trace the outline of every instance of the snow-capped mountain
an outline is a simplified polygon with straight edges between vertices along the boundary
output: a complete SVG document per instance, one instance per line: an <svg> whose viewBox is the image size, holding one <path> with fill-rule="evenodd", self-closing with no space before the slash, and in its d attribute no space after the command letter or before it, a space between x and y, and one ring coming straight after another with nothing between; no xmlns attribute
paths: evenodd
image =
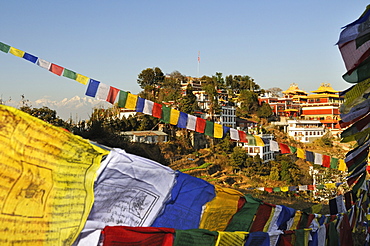
<svg viewBox="0 0 370 246"><path fill-rule="evenodd" d="M39 108L44 106L48 107L53 110L56 110L57 114L61 119L66 120L70 118L74 121L84 120L89 118L92 113L94 108L105 108L112 107L112 104L92 98L88 97L82 97L76 96L69 99L65 98L60 101L51 100L50 98L46 97L34 101L26 102L33 108ZM17 102L13 102L8 104L6 104L15 107L19 107L21 103Z"/></svg>

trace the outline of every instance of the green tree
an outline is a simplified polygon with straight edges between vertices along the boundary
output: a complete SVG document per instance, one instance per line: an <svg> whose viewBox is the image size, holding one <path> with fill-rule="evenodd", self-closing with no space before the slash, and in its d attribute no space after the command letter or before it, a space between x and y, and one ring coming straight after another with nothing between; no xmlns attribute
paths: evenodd
<svg viewBox="0 0 370 246"><path fill-rule="evenodd" d="M193 93L193 89L191 85L189 84L186 89L186 94L180 100L179 106L179 110L185 113L189 114L193 114L196 109L198 108L197 99L195 95Z"/></svg>
<svg viewBox="0 0 370 246"><path fill-rule="evenodd" d="M245 164L245 160L246 160L248 156L244 148L240 147L235 147L231 155L231 164L234 168L235 169L239 169L243 168Z"/></svg>
<svg viewBox="0 0 370 246"><path fill-rule="evenodd" d="M155 99L159 90L159 89L162 85L165 77L163 73L160 68L156 67L154 68L148 68L143 70L138 76L137 82L144 91L146 93L142 94L147 97L144 98L151 99ZM152 94L152 98L147 98L151 96Z"/></svg>
<svg viewBox="0 0 370 246"><path fill-rule="evenodd" d="M69 124L58 117L56 111L49 108L45 106L41 108L32 108L28 106L23 106L19 109L27 113L44 121L56 126L63 127L69 129L70 127L70 125Z"/></svg>
<svg viewBox="0 0 370 246"><path fill-rule="evenodd" d="M240 107L238 108L237 109L236 115L239 117L247 117L257 112L259 106L258 101L258 96L255 92L247 90L242 90L238 99L238 100L240 103Z"/></svg>
<svg viewBox="0 0 370 246"><path fill-rule="evenodd" d="M266 118L270 117L273 113L271 107L268 103L263 102L261 106L258 108L257 112L257 116L261 118Z"/></svg>

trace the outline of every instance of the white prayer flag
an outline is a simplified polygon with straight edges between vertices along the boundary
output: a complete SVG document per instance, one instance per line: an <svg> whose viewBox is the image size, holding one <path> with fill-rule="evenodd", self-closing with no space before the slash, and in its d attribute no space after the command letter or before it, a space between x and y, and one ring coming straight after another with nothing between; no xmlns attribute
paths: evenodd
<svg viewBox="0 0 370 246"><path fill-rule="evenodd" d="M39 58L37 61L37 65L48 70L50 69L51 63L43 59Z"/></svg>
<svg viewBox="0 0 370 246"><path fill-rule="evenodd" d="M188 115L187 122L187 126L185 127L189 130L195 131L196 125L196 119L197 117L192 115Z"/></svg>
<svg viewBox="0 0 370 246"><path fill-rule="evenodd" d="M323 159L322 154L318 153L313 153L315 154L314 163L314 164L321 165L322 165L322 163Z"/></svg>
<svg viewBox="0 0 370 246"><path fill-rule="evenodd" d="M100 83L98 88L97 91L95 98L99 100L103 100L106 101L107 99L108 94L109 92L110 86L107 85L103 83Z"/></svg>
<svg viewBox="0 0 370 246"><path fill-rule="evenodd" d="M273 140L270 140L270 147L271 151L279 151L279 146L277 142Z"/></svg>
<svg viewBox="0 0 370 246"><path fill-rule="evenodd" d="M239 134L238 130L234 129L235 128L230 128L230 138L233 140L238 141L240 140L239 135Z"/></svg>
<svg viewBox="0 0 370 246"><path fill-rule="evenodd" d="M143 113L145 114L152 115L153 107L154 103L153 101L147 100L145 98L145 105L144 103Z"/></svg>

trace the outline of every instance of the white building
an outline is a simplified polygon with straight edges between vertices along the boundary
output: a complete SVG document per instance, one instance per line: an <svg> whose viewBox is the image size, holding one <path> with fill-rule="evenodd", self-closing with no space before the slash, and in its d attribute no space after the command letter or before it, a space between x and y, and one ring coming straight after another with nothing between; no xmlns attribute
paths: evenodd
<svg viewBox="0 0 370 246"><path fill-rule="evenodd" d="M161 131L128 131L124 132L121 132L121 135L127 137L130 142L134 142L143 143L153 144L163 142L167 142L168 138L168 135L165 133Z"/></svg>
<svg viewBox="0 0 370 246"><path fill-rule="evenodd" d="M244 143L238 142L238 144L237 145L244 148L248 154L249 155L254 157L255 156L258 154L260 157L263 163L276 159L274 157L274 151L271 151L270 144L270 140L272 140L274 139L274 135L270 134L260 134L262 135L257 135L261 137L265 145L263 146L254 146L247 144L249 143Z"/></svg>
<svg viewBox="0 0 370 246"><path fill-rule="evenodd" d="M228 126L232 128L236 128L236 108L232 106L222 106L221 111L222 109L219 121L220 124L224 126Z"/></svg>
<svg viewBox="0 0 370 246"><path fill-rule="evenodd" d="M310 143L317 139L321 137L326 133L325 128L322 123L318 120L288 120L287 123L288 123L287 130L288 135L292 137L296 140L305 143Z"/></svg>

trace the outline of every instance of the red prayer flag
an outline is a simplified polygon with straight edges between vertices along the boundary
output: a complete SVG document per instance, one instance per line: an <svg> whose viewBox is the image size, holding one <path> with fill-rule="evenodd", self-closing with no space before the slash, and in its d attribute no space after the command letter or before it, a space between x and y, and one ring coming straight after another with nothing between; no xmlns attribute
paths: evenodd
<svg viewBox="0 0 370 246"><path fill-rule="evenodd" d="M120 90L111 86L110 87L110 88L106 101L110 102L112 105L116 99L117 96Z"/></svg>
<svg viewBox="0 0 370 246"><path fill-rule="evenodd" d="M282 154L284 154L291 153L290 149L288 145L282 143L278 143L279 145L280 150Z"/></svg>
<svg viewBox="0 0 370 246"><path fill-rule="evenodd" d="M316 185L307 185L307 189L310 190L315 190Z"/></svg>
<svg viewBox="0 0 370 246"><path fill-rule="evenodd" d="M154 101L152 112L152 116L157 118L161 118L162 116L162 104L156 103Z"/></svg>
<svg viewBox="0 0 370 246"><path fill-rule="evenodd" d="M175 229L171 228L151 227L139 227L117 226L106 226L103 231L104 238L103 245L105 246L128 245L144 246L148 245L157 246L162 246L164 245L169 246L173 245L173 241Z"/></svg>
<svg viewBox="0 0 370 246"><path fill-rule="evenodd" d="M250 229L250 232L263 231L265 225L270 217L272 209L272 206L269 205L265 203L264 203L260 205L258 209L254 220ZM271 189L271 193L272 192L272 188L264 188L267 189Z"/></svg>
<svg viewBox="0 0 370 246"><path fill-rule="evenodd" d="M205 128L206 124L206 120L201 118L197 117L196 122L196 126L195 131L200 133L204 133Z"/></svg>
<svg viewBox="0 0 370 246"><path fill-rule="evenodd" d="M327 155L323 155L322 164L323 168L324 167L330 168L331 157Z"/></svg>
<svg viewBox="0 0 370 246"><path fill-rule="evenodd" d="M248 143L247 136L246 132L238 130L239 136L239 141L244 143Z"/></svg>
<svg viewBox="0 0 370 246"><path fill-rule="evenodd" d="M53 63L52 63L49 69L49 71L59 76L61 76L63 72L64 68L60 66Z"/></svg>

